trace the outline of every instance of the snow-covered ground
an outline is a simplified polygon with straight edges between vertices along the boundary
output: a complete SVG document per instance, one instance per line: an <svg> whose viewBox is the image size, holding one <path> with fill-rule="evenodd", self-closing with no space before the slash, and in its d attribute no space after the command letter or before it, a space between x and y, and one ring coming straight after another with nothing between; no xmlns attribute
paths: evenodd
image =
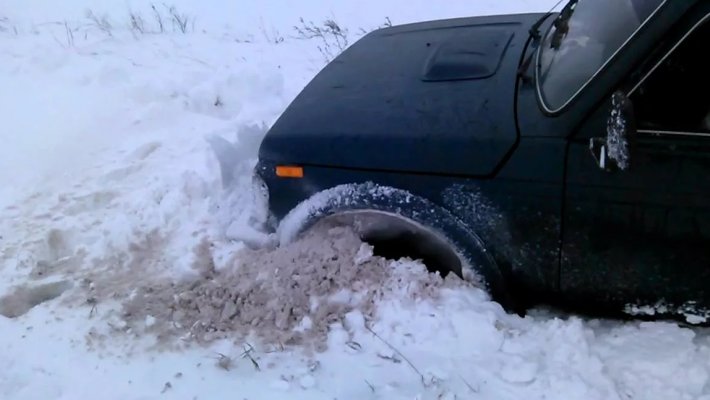
<svg viewBox="0 0 710 400"><path fill-rule="evenodd" d="M590 320L538 310L525 318L507 314L481 291L462 282L427 275L422 264L406 260L390 261L371 256L370 249L347 231L320 232L283 248L270 248L270 238L258 230L263 210L248 178L262 134L326 60L325 47L337 48L337 41L301 40L293 27L332 19L348 30L350 43L367 30L386 24L468 15L546 10L554 1L453 0L436 4L430 0L346 1L174 1L174 12L157 1L154 11L147 2L68 0L5 0L0 11L0 399L7 399L469 399L710 399L710 337L704 329L687 329L674 324ZM235 142L240 157L236 188L222 189L219 167L208 141L216 136ZM187 18L185 35L174 18Z"/></svg>

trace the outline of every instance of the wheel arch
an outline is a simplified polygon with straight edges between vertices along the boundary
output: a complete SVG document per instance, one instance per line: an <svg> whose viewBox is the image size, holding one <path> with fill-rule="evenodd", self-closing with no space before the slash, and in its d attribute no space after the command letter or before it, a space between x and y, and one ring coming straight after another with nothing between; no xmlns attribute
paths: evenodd
<svg viewBox="0 0 710 400"><path fill-rule="evenodd" d="M507 309L515 308L513 298L506 285L501 271L482 239L466 225L448 210L426 199L405 190L369 183L340 185L317 193L299 204L286 215L280 223L277 230L278 239L283 244L293 241L303 233L322 223L331 222L352 225L361 236L374 232L379 235L387 235L411 231L417 240L422 240L430 246L448 253L441 257L457 257L460 269L457 273L465 279L475 281L485 289L493 299ZM378 227L378 218L383 218L381 224L384 228Z"/></svg>

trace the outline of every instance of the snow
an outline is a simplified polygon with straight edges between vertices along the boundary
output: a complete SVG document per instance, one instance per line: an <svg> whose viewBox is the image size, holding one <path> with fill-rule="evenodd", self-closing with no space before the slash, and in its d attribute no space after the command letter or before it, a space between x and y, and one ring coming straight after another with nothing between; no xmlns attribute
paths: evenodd
<svg viewBox="0 0 710 400"><path fill-rule="evenodd" d="M608 155L610 159L614 161L621 170L626 170L629 165L630 153L628 139L630 122L626 118L628 113L626 111L629 107L629 101L622 94L616 93L612 98L612 108L607 127L608 133L607 137ZM606 157L602 154L602 160L605 160ZM604 168L605 164L600 167Z"/></svg>
<svg viewBox="0 0 710 400"><path fill-rule="evenodd" d="M379 260L365 244L336 232L274 249L276 239L262 231L267 217L250 175L261 135L325 62L317 41L291 38L300 18L318 23L331 17L357 38L359 29L380 26L388 16L394 23L477 14L544 10L554 2L449 0L445 5L424 1L301 1L296 8L290 1L174 1L177 10L195 18L195 29L186 34L170 31L159 34L136 34L127 29L129 8L154 24L145 1L6 0L0 13L0 108L3 122L0 138L0 399L206 399L230 397L250 399L464 399L710 399L710 337L705 328L690 328L666 322L628 322L595 320L539 309L524 318L506 313L483 292L463 282L430 276L416 260ZM170 321L206 321L234 314L235 297L202 309L169 310L198 287L256 302L259 294L240 290L270 273L282 273L281 286L258 286L300 306L301 320L284 323L302 336L326 325L325 337L314 334L301 344L276 343L283 334L264 321L249 333L240 320L220 324L209 340L195 341L193 326L170 326ZM230 153L236 159L230 183L223 181L214 146ZM86 22L86 9L112 20L111 36ZM338 266L324 275L335 279L332 287L317 286L307 273L320 274L318 265ZM297 281L312 289L290 292L283 282ZM363 284L370 279L379 279L376 291Z"/></svg>

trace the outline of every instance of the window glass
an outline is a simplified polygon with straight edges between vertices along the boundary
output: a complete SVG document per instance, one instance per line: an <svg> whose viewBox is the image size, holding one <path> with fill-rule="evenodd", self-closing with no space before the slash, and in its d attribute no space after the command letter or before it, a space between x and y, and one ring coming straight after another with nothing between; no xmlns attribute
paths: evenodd
<svg viewBox="0 0 710 400"><path fill-rule="evenodd" d="M705 55L710 37L710 23L705 22L688 35L652 73L642 83L630 97L634 108L638 129L649 130L710 133L710 58Z"/></svg>
<svg viewBox="0 0 710 400"><path fill-rule="evenodd" d="M548 32L538 53L537 82L542 102L548 110L555 111L563 107L605 64L655 11L663 4L664 0L571 0L561 12L552 29Z"/></svg>

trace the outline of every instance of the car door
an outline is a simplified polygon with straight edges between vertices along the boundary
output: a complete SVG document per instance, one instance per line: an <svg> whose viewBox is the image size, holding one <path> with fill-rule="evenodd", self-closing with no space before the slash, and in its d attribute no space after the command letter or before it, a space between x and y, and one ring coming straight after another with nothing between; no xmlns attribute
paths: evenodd
<svg viewBox="0 0 710 400"><path fill-rule="evenodd" d="M631 136L628 168L602 168L590 148L590 141L604 140L611 106L608 102L595 111L571 139L568 148L563 228L560 288L569 300L585 306L625 306L632 311L634 305L655 305L657 311L681 309L691 311L710 303L710 114L710 65L706 52L710 34L710 16L701 16L683 23L683 27L663 49L645 63L637 77L631 77L617 89L627 93L632 105L637 133Z"/></svg>

